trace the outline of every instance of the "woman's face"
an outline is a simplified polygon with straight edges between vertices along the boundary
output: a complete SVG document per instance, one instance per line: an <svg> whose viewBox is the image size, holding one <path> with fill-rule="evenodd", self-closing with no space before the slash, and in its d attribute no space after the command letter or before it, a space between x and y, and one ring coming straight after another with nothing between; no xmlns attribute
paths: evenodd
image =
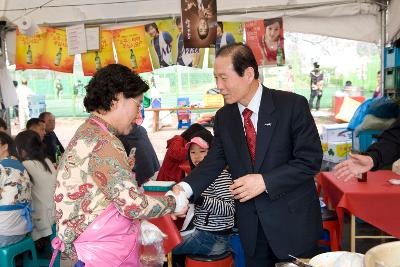
<svg viewBox="0 0 400 267"><path fill-rule="evenodd" d="M111 122L112 126L117 129L118 133L125 135L129 134L130 130L131 130L137 118L140 111L143 99L143 94L138 96L134 98L125 98L123 94L120 92L117 96L117 101L114 102L111 111L113 114Z"/></svg>
<svg viewBox="0 0 400 267"><path fill-rule="evenodd" d="M202 148L198 145L194 143L192 144L191 145L189 150L190 156L190 158L194 165L197 166L204 158L207 154L208 153L208 149L206 148Z"/></svg>
<svg viewBox="0 0 400 267"><path fill-rule="evenodd" d="M279 40L281 27L280 28L280 24L278 22L274 22L274 23L267 26L266 29L266 39L268 39L270 41L275 41Z"/></svg>
<svg viewBox="0 0 400 267"><path fill-rule="evenodd" d="M0 158L3 158L9 156L8 149L8 144L0 144Z"/></svg>

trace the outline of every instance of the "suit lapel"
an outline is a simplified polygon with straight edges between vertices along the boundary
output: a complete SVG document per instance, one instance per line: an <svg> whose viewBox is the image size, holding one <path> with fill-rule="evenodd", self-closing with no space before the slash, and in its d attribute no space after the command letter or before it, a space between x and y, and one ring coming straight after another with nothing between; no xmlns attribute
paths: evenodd
<svg viewBox="0 0 400 267"><path fill-rule="evenodd" d="M240 112L238 108L237 104L233 104L231 110L231 114L230 118L231 118L229 130L232 137L234 143L232 144L237 150L237 152L241 159L246 169L246 173L251 173L253 168L251 161L249 152L246 139Z"/></svg>
<svg viewBox="0 0 400 267"><path fill-rule="evenodd" d="M257 127L256 146L256 158L255 162L254 171L256 173L258 172L264 159L269 145L271 141L272 136L277 124L276 114L272 114L275 108L271 93L271 91L264 86L259 110Z"/></svg>

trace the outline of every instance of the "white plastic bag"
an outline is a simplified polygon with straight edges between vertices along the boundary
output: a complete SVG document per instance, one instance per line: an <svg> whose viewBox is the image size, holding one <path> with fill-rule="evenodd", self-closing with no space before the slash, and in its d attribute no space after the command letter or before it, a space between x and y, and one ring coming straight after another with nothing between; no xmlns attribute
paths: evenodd
<svg viewBox="0 0 400 267"><path fill-rule="evenodd" d="M164 255L163 240L166 236L157 226L145 220L141 221L141 231L140 240L141 244L140 261L143 267L162 267L164 259Z"/></svg>

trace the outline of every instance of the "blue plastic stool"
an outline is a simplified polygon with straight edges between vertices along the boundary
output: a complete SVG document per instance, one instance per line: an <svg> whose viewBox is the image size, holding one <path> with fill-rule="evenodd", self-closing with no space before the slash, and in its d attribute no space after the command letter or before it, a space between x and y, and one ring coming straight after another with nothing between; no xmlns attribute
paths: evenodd
<svg viewBox="0 0 400 267"><path fill-rule="evenodd" d="M37 266L41 267L42 266L49 266L51 257L49 258L37 258ZM35 266L33 263L32 259L30 259L25 253L23 261L23 266L26 267L30 267ZM58 253L54 262L54 267L60 267L60 253ZM53 240L56 236L56 224L53 224L52 229L52 233L50 237L50 240ZM48 248L48 251L51 251L52 254L54 250L50 244Z"/></svg>
<svg viewBox="0 0 400 267"><path fill-rule="evenodd" d="M34 242L31 237L26 236L22 241L21 239L21 241L11 245L1 248L0 249L0 266L15 267L15 256L19 255L25 252L30 251L32 256L32 263L30 266L38 267L37 257ZM24 266L25 267L25 263Z"/></svg>

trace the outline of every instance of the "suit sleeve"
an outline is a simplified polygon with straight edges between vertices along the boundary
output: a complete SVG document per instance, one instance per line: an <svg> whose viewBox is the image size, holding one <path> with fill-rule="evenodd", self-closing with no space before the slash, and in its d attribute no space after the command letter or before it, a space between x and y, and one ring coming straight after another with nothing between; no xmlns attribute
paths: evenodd
<svg viewBox="0 0 400 267"><path fill-rule="evenodd" d="M371 145L367 150L366 154L372 157L374 164L373 170L377 170L381 168L386 165L390 164L400 158L400 115L393 125L388 129L383 132L379 138L379 141Z"/></svg>
<svg viewBox="0 0 400 267"><path fill-rule="evenodd" d="M189 184L193 191L193 201L196 201L201 194L218 176L222 171L226 165L226 161L223 147L221 139L219 130L220 126L220 117L221 113L222 112L218 111L215 116L214 129L214 136L212 144L210 149L207 155L204 159L183 181Z"/></svg>
<svg viewBox="0 0 400 267"><path fill-rule="evenodd" d="M307 101L304 97L297 97L292 110L290 124L290 133L292 141L292 156L290 160L268 172L262 174L266 185L267 191L271 199L276 199L293 190L304 183L312 183L314 177L320 170L322 159L322 149L320 140L314 120L310 112Z"/></svg>

